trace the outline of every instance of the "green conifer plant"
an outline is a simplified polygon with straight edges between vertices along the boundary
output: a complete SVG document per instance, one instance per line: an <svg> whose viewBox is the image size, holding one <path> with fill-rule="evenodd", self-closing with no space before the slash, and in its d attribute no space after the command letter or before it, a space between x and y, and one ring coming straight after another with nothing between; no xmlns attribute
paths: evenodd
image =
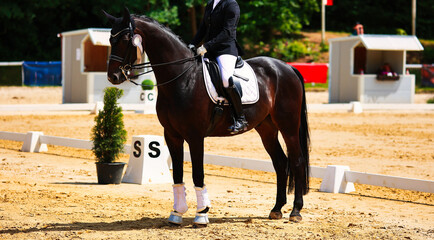
<svg viewBox="0 0 434 240"><path fill-rule="evenodd" d="M100 110L94 120L95 121L95 125L92 130L92 140L94 145L92 149L98 163L111 163L117 160L122 152L126 141L127 133L124 127L122 108L118 105L117 101L123 94L123 90L113 87L109 87L104 90L104 105L103 110Z"/></svg>

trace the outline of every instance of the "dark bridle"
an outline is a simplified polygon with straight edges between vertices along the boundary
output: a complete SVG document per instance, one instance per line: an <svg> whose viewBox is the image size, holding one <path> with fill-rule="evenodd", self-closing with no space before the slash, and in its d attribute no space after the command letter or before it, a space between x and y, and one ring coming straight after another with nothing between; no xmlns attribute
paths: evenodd
<svg viewBox="0 0 434 240"><path fill-rule="evenodd" d="M122 63L119 67L126 78L127 80L128 78L125 72L129 72L131 69L131 52L130 50L134 47L132 41L133 36L134 34L135 26L134 22L131 18L128 27L121 30L114 34L112 32L109 40L112 46L113 46L119 42L120 38L124 35L129 34L128 44L126 56L124 58L113 54L113 50L109 58L111 60L113 60Z"/></svg>
<svg viewBox="0 0 434 240"><path fill-rule="evenodd" d="M131 70L136 69L142 69L150 67L151 68L155 67L171 65L176 64L183 64L192 61L196 60L200 55L198 54L191 57L178 60L170 62L155 64L151 64L151 62L140 63L138 64L133 64L132 57L133 48L138 47L133 44L133 39L135 27L135 21L130 17L130 22L128 27L121 30L116 33L115 34L111 33L110 38L110 42L113 47L123 35L129 34L128 38L128 44L126 56L123 58L119 56L111 53L109 59L122 63L119 67L126 80L136 85L145 86L152 86L150 85L145 85L134 82L132 79L136 79L140 76L154 71L152 69L142 73L131 76ZM194 62L180 74L174 78L170 80L160 84L152 85L153 86L161 86L167 84L176 80L183 75L195 65Z"/></svg>

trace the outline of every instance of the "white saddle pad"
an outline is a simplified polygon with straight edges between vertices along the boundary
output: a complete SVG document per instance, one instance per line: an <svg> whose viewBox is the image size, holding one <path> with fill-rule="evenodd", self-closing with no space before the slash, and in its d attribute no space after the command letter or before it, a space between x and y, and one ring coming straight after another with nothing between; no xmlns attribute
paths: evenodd
<svg viewBox="0 0 434 240"><path fill-rule="evenodd" d="M242 104L253 104L257 102L259 98L259 91L257 79L255 74L253 70L249 64L245 60L243 68L236 69L233 76L234 80L239 80L242 89L243 95L241 99ZM205 83L208 94L211 100L215 103L220 99L221 102L222 98L218 96L217 92L211 80L211 78L207 68L204 61L210 61L206 58L202 58L204 78ZM229 104L227 100L223 99L225 100L224 104L227 105ZM241 78L236 76L243 76Z"/></svg>

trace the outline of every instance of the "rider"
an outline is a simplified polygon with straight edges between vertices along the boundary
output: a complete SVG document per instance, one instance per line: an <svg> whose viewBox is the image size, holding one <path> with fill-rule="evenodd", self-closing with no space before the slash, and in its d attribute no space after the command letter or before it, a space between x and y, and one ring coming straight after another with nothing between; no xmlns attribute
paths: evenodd
<svg viewBox="0 0 434 240"><path fill-rule="evenodd" d="M246 130L248 125L242 108L241 99L241 90L236 87L233 82L233 75L238 54L242 56L243 52L236 40L236 30L240 15L240 11L238 3L234 0L210 0L205 9L204 16L197 33L188 48L192 49L204 39L204 44L197 49L197 54L203 55L207 54L207 57L216 59L220 68L223 84L227 99L232 106L234 119L234 124L227 129L233 134Z"/></svg>

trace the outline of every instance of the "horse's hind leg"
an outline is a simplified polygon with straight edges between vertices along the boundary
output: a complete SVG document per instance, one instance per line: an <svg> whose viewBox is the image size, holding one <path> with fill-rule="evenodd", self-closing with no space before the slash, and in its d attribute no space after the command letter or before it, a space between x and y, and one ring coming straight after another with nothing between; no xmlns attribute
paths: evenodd
<svg viewBox="0 0 434 240"><path fill-rule="evenodd" d="M278 140L278 130L271 120L268 116L267 119L255 128L260 135L264 146L267 152L270 156L272 160L273 165L276 172L277 182L277 192L276 201L275 205L271 211L269 217L271 219L281 219L282 215L281 208L286 204L287 200L286 196L287 170L287 158Z"/></svg>
<svg viewBox="0 0 434 240"><path fill-rule="evenodd" d="M289 178L290 190L295 184L294 199L293 207L289 220L291 221L298 222L302 220L300 212L303 207L303 179L306 178L305 173L305 165L302 156L301 152L299 136L298 125L294 123L295 124L286 124L285 127L279 129L281 132L285 142L287 148L290 172L289 173Z"/></svg>

